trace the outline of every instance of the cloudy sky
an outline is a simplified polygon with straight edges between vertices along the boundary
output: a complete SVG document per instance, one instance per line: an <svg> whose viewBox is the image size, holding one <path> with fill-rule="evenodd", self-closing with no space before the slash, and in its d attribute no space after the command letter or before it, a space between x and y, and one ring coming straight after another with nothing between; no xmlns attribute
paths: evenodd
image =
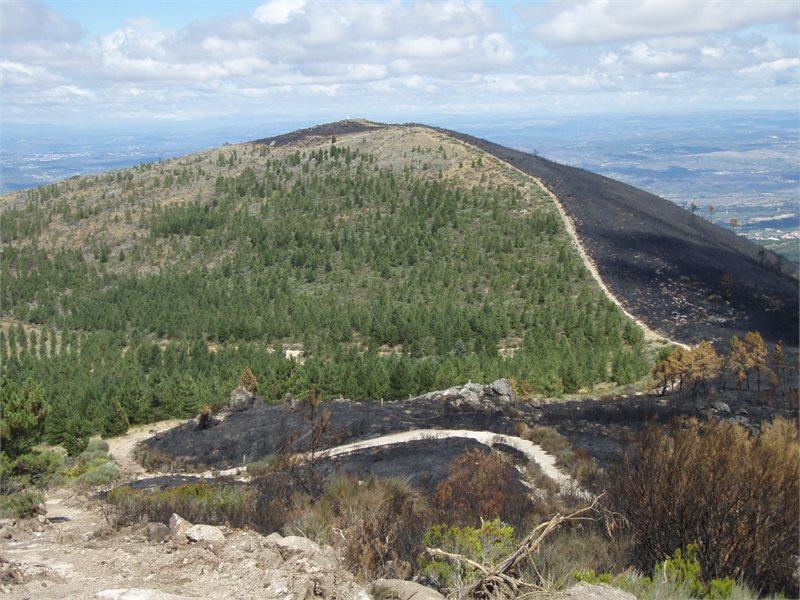
<svg viewBox="0 0 800 600"><path fill-rule="evenodd" d="M315 0L271 0L266 2L160 1L0 0L2 119L7 123L94 123L111 119L122 122L257 118L328 119L361 116L378 119L409 120L426 115L522 115L797 108L800 97L799 1L791 0L642 0L606 0L519 2L493 2L486 0L352 2Z"/></svg>

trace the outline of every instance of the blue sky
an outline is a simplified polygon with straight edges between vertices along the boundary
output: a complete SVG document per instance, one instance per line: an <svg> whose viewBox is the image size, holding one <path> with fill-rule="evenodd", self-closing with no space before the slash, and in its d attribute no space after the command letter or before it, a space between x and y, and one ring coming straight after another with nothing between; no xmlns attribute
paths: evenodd
<svg viewBox="0 0 800 600"><path fill-rule="evenodd" d="M796 109L800 102L799 2L783 0L641 0L594 0L523 2L493 2L477 0L356 1L286 0L223 2L6 0L0 4L3 43L0 52L2 119L5 123L57 123L79 128L205 120L209 122L320 120L357 116L389 120L415 120L431 115L510 118L530 116L640 112L692 112L713 110Z"/></svg>

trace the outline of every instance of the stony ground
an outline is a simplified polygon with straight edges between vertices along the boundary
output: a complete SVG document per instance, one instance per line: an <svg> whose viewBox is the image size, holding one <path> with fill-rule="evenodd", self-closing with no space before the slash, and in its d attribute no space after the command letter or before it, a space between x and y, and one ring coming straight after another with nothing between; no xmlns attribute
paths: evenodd
<svg viewBox="0 0 800 600"><path fill-rule="evenodd" d="M11 535L0 544L0 555L16 564L7 570L17 581L3 583L2 594L10 598L126 598L149 599L184 598L257 598L272 599L325 597L346 599L370 597L332 554L305 540L307 544L296 548L279 536L278 544L251 531L223 529L225 541L219 544L193 543L169 539L157 543L148 539L145 528L141 526L114 529L110 527L99 504L86 498L60 491L48 497L46 522L33 521L6 527L4 535Z"/></svg>

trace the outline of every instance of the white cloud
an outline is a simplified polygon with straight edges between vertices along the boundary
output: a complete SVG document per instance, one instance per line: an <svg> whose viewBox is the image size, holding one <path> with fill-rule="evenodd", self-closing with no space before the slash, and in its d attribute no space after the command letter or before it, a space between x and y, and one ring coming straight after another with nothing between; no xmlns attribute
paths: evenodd
<svg viewBox="0 0 800 600"><path fill-rule="evenodd" d="M289 22L294 16L303 12L305 5L305 0L272 0L260 6L254 13L255 18L261 23L269 25L283 25Z"/></svg>
<svg viewBox="0 0 800 600"><path fill-rule="evenodd" d="M0 5L0 36L5 44L19 40L30 41L34 40L51 41L77 41L82 35L82 29L79 24L67 19L38 1L10 0L4 0Z"/></svg>
<svg viewBox="0 0 800 600"><path fill-rule="evenodd" d="M646 37L693 34L723 31L765 23L771 23L795 19L800 15L800 5L794 0L760 0L756 2L721 0L642 0L635 2L624 0L586 0L581 2L558 4L551 16L535 26L536 33L544 39L552 42L564 44L584 44L628 40ZM541 15L541 11L522 11L530 16Z"/></svg>
<svg viewBox="0 0 800 600"><path fill-rule="evenodd" d="M4 116L52 115L51 104L93 117L99 114L141 115L162 112L170 117L283 108L289 112L312 107L348 106L349 113L358 114L358 105L400 111L407 107L461 111L499 105L594 110L603 97L611 105L661 102L744 97L750 88L779 90L774 97L796 99L798 71L796 37L785 27L789 3L766 0L762 3L730 3L727 11L717 1L646 0L636 5L615 0L592 0L568 4L554 1L537 10L522 6L523 22L514 13L479 0L435 0L364 2L357 0L272 0L249 13L217 20L193 21L173 30L147 17L131 19L100 36L86 37L80 26L40 3L16 0L1 4L3 35L0 57L0 86L4 101ZM757 25L783 19L785 25Z"/></svg>

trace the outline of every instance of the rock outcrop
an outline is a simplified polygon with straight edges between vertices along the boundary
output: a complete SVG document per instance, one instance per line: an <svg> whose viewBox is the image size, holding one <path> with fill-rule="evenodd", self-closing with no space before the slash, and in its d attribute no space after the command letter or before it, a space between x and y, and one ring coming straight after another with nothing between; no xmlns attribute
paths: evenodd
<svg viewBox="0 0 800 600"><path fill-rule="evenodd" d="M444 600L444 596L438 592L415 582L396 579L380 579L372 583L370 592L375 600Z"/></svg>
<svg viewBox="0 0 800 600"><path fill-rule="evenodd" d="M231 392L229 406L229 410L233 412L239 412L244 411L250 408L255 404L257 396L252 392L243 386L239 386Z"/></svg>
<svg viewBox="0 0 800 600"><path fill-rule="evenodd" d="M623 590L604 584L596 584L580 583L569 588L558 596L558 600L636 600L636 597L632 594Z"/></svg>
<svg viewBox="0 0 800 600"><path fill-rule="evenodd" d="M219 528L211 525L198 524L191 527L186 531L186 537L191 542L204 542L210 544L222 544L225 540L225 536Z"/></svg>
<svg viewBox="0 0 800 600"><path fill-rule="evenodd" d="M488 385L482 385L477 383L469 382L462 386L458 386L426 394L413 399L413 401L434 401L449 404L452 408L460 410L484 411L499 413L506 413L513 410L513 405L518 399L509 381L505 379L499 379Z"/></svg>

